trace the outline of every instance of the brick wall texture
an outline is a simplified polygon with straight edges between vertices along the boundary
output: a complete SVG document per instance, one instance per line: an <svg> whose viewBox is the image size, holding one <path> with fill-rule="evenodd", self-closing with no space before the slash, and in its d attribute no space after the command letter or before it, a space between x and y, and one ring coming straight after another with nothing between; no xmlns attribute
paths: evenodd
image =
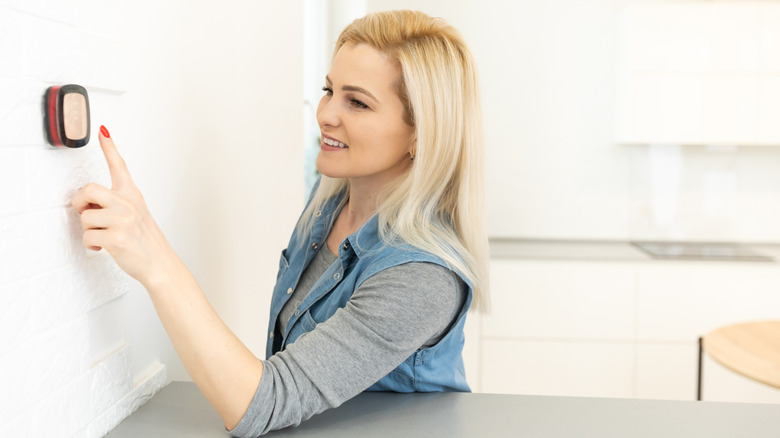
<svg viewBox="0 0 780 438"><path fill-rule="evenodd" d="M107 331L105 319L90 317L105 306L116 305L118 299L128 291L131 280L115 264L108 254L85 250L81 244L81 230L76 213L68 206L71 195L81 186L91 181L107 184L109 180L105 163L98 147L96 113L103 106L117 105L127 87L126 42L106 25L96 28L85 23L85 7L92 2L69 0L0 0L0 437L25 436L102 437L166 383L165 365L154 362L141 374L133 376L130 346L121 338L113 340L113 348L95 347L95 337ZM48 85L74 83L87 87L92 103L92 140L87 147L79 149L55 149L44 141L41 105L42 96ZM117 8L127 3L119 1Z"/></svg>

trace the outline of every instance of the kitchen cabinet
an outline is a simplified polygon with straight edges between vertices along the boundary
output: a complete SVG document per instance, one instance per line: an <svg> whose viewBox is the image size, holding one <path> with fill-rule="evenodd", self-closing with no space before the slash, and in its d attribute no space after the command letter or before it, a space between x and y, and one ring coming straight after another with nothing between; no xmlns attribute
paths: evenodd
<svg viewBox="0 0 780 438"><path fill-rule="evenodd" d="M780 54L780 6L774 2L723 2L650 3L627 5L620 17L617 142L627 144L761 145L780 145L780 129L776 122L780 113Z"/></svg>
<svg viewBox="0 0 780 438"><path fill-rule="evenodd" d="M719 326L747 320L780 318L780 262L663 261L650 258L628 244L573 243L569 244L516 241L517 251L507 250L491 260L492 311L484 315L471 315L467 324L464 356L472 389L478 392L690 400L695 400L698 356L698 337ZM780 402L780 391L753 382L729 371L708 358L704 365L704 400ZM780 256L780 249L773 247L762 252Z"/></svg>

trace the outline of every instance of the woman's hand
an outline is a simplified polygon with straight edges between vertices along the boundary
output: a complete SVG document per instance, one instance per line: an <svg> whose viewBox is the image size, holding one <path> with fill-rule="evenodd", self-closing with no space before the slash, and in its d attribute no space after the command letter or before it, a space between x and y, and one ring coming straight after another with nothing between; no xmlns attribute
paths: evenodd
<svg viewBox="0 0 780 438"><path fill-rule="evenodd" d="M83 241L84 246L93 250L106 249L125 272L146 285L164 272L165 266L170 264L170 257L176 257L170 246L149 212L142 195L134 183L123 159L118 152L106 128L101 126L99 141L109 167L112 185L110 189L94 183L90 183L78 190L72 199L72 205L80 215L84 232Z"/></svg>

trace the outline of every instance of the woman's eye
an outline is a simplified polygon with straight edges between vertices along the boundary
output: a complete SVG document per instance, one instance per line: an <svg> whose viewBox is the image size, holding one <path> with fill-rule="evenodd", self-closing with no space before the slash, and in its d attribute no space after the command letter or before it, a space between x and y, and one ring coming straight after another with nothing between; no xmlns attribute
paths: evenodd
<svg viewBox="0 0 780 438"><path fill-rule="evenodd" d="M360 109L370 109L368 105L359 100L354 98L350 98L349 103L352 107ZM328 96L332 97L333 95L333 89L327 86L323 86L322 91Z"/></svg>
<svg viewBox="0 0 780 438"><path fill-rule="evenodd" d="M365 104L359 100L355 99L351 99L350 102L352 106L362 109L366 109L370 108Z"/></svg>

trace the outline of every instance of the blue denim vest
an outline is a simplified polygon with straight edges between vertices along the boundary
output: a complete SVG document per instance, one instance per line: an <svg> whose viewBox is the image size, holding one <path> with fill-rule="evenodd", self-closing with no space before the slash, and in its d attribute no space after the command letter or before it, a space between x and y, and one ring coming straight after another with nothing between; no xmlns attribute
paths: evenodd
<svg viewBox="0 0 780 438"><path fill-rule="evenodd" d="M339 209L341 197L335 197L326 203L322 210L315 213L315 220L310 233L304 235L294 232L287 247L282 253L271 305L266 358L290 345L300 336L314 329L318 323L327 320L340 308L345 307L355 289L371 276L385 269L405 263L423 261L447 266L440 258L404 243L385 244L379 236L377 216L373 217L357 231L342 242L338 252L338 261L331 266L315 284L287 324L284 337L274 332L280 312L298 283L302 273L313 259L317 251L325 249L325 242ZM367 391L424 392L451 391L471 391L466 381L462 356L464 341L463 329L467 312L473 297L473 291L470 281L459 274L468 287L468 296L455 322L447 334L434 346L417 350L395 369L371 386Z"/></svg>

